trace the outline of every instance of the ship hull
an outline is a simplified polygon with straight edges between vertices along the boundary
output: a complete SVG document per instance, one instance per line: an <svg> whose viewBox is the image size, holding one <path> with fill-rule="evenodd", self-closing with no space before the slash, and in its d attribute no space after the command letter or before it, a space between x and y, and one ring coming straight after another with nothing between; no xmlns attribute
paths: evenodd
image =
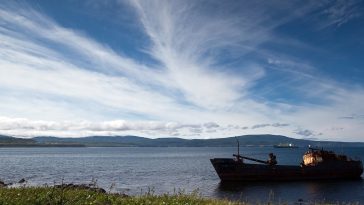
<svg viewBox="0 0 364 205"><path fill-rule="evenodd" d="M241 163L243 162L227 158L216 158L210 160L218 175L221 181L286 181L303 180L326 179L355 179L360 178L363 171L363 167L361 161L349 161L337 163L327 163L314 166L303 166L281 165L273 165L253 164Z"/></svg>

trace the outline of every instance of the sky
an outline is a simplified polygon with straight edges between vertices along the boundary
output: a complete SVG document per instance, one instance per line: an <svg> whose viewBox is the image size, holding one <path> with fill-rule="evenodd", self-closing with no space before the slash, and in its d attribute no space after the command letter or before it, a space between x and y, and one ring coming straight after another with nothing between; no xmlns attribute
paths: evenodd
<svg viewBox="0 0 364 205"><path fill-rule="evenodd" d="M42 136L77 137L96 135L135 135L153 138L165 137L196 138L217 138L251 134L275 134L302 139L346 141L364 141L364 1L358 0L268 1L170 0L110 0L106 1L90 0L86 1L68 0L61 1L49 0L15 1L0 0L0 134L23 137Z"/></svg>

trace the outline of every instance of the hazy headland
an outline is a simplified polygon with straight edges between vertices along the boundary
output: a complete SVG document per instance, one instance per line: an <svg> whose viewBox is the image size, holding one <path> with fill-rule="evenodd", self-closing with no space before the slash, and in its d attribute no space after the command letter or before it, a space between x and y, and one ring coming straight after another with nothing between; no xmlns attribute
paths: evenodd
<svg viewBox="0 0 364 205"><path fill-rule="evenodd" d="M171 138L158 138L154 139L136 136L93 136L74 138L67 138L48 136L42 136L30 138L11 137L11 136L0 135L0 146L3 147L233 147L238 145L236 139L240 140L240 146L273 146L279 144L293 144L300 147L305 147L309 146L318 147L364 147L364 142L349 142L327 141L321 141L292 138L280 135L272 135L264 134L262 135L244 135L236 137L231 137L211 139L193 139Z"/></svg>

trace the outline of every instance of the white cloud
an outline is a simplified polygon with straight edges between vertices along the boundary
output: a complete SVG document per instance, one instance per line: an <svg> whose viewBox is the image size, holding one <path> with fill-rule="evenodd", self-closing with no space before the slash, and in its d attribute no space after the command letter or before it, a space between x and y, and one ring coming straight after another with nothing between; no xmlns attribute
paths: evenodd
<svg viewBox="0 0 364 205"><path fill-rule="evenodd" d="M45 135L49 135L49 133L57 133L57 136L63 136L76 137L90 135L99 135L106 132L110 135L125 135L129 133L138 132L140 133L145 132L160 132L172 135L178 134L179 135L184 135L188 134L201 133L203 126L200 124L184 124L173 122L147 121L132 121L120 120L96 122L84 121L57 121L31 120L24 118L18 118L0 117L0 132L12 135L27 137Z"/></svg>
<svg viewBox="0 0 364 205"><path fill-rule="evenodd" d="M212 15L210 14L202 15L195 10L197 6L192 2L187 3L175 1L130 1L137 10L146 33L150 38L152 42L152 46L149 51L152 56L160 61L167 73L187 100L195 105L200 106L206 109L220 109L225 107L244 95L244 88L249 85L249 82L256 80L264 75L264 71L258 66L252 66L244 69L253 72L249 77L243 75L237 76L228 74L225 70L223 66L216 67L218 51L224 49L228 50L250 41L256 44L262 41L262 38L252 40L252 35L245 35L247 26L241 28L239 19ZM258 29L249 32L261 32Z"/></svg>
<svg viewBox="0 0 364 205"><path fill-rule="evenodd" d="M90 102L105 107L136 115L141 115L155 119L183 121L209 121L214 115L225 115L224 108L229 108L237 98L242 97L240 93L244 77L238 78L232 75L218 71L214 72L194 61L185 60L178 63L178 68L173 65L161 69L148 67L114 52L106 46L98 43L87 36L71 29L64 28L49 18L31 9L7 9L0 7L2 27L0 31L1 45L0 53L2 57L0 61L1 66L0 84L5 93L2 97L2 103L7 105L9 109L4 108L1 112L13 117L21 107L24 112L20 116L36 119L52 119L66 120L73 117L79 119L79 111L85 109L79 105L71 105L75 101ZM182 105L173 93L182 91L182 100L187 101L187 105ZM96 111L87 114L88 109L82 112L83 118L103 114ZM212 114L203 110L209 110L219 108L216 114ZM19 100L14 93L18 93L22 95L23 100ZM72 59L64 49L77 57ZM190 119L194 115L199 116L201 119ZM43 104L40 111L40 107L31 102ZM153 89L154 85L164 89ZM118 72L113 77L110 72ZM196 41L203 40L200 36ZM192 108L197 105L200 109ZM179 58L173 58L176 62ZM219 38L224 38L223 34ZM13 106L14 101L18 101Z"/></svg>
<svg viewBox="0 0 364 205"><path fill-rule="evenodd" d="M269 7L251 11L248 4L239 16L232 15L234 10L222 12L206 12L192 1L188 3L184 1L131 1L131 8L135 9L143 31L150 39L151 46L144 49L146 53L159 62L154 65L142 64L139 60L127 57L98 42L84 32L64 27L45 15L28 7L20 8L0 6L0 93L0 131L4 134L33 136L38 135L79 136L98 134L127 134L146 135L150 137L167 136L190 136L215 137L265 133L290 135L299 128L326 135L335 139L340 139L340 135L346 134L349 140L359 139L361 133L362 121L358 120L348 122L338 117L364 112L360 103L364 100L363 89L339 84L315 75L315 67L291 57L279 58L271 53L259 52L259 46L263 43L275 40L273 28L298 16L289 14L273 22ZM237 68L219 61L233 59L237 56L243 56L252 51L257 52L262 59L268 59L268 64L282 71L290 72L293 82L285 81L281 85L292 87L305 98L314 97L330 103L318 104L304 103L300 105L263 100L256 100L252 95L259 96L263 93L252 93L251 87L266 77L265 63L248 60ZM335 132L331 127L343 127L342 133ZM290 3L284 9L295 8ZM269 85L272 90L276 85ZM259 122L266 122L264 126Z"/></svg>

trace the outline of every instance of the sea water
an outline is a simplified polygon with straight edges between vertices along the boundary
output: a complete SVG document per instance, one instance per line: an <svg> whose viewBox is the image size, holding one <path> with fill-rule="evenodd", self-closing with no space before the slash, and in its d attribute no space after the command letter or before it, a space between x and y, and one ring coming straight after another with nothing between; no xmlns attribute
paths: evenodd
<svg viewBox="0 0 364 205"><path fill-rule="evenodd" d="M364 180L348 180L285 182L259 182L228 185L221 184L219 179L209 160L211 158L231 157L236 151L236 147L110 147L75 147L73 148L0 148L0 179L8 183L15 183L23 178L27 180L27 185L50 185L64 183L94 183L108 191L115 192L121 192L131 195L142 194L149 191L156 194L181 192L188 193L195 191L206 197L224 198L254 202L265 202L269 201L284 202L295 202L299 201L316 202L324 201L329 202L355 202L364 203ZM298 165L302 160L302 156L306 148L289 149L266 147L240 147L240 154L259 159L266 160L270 151L276 155L279 164ZM346 154L360 159L364 159L364 148L330 148L339 154Z"/></svg>

